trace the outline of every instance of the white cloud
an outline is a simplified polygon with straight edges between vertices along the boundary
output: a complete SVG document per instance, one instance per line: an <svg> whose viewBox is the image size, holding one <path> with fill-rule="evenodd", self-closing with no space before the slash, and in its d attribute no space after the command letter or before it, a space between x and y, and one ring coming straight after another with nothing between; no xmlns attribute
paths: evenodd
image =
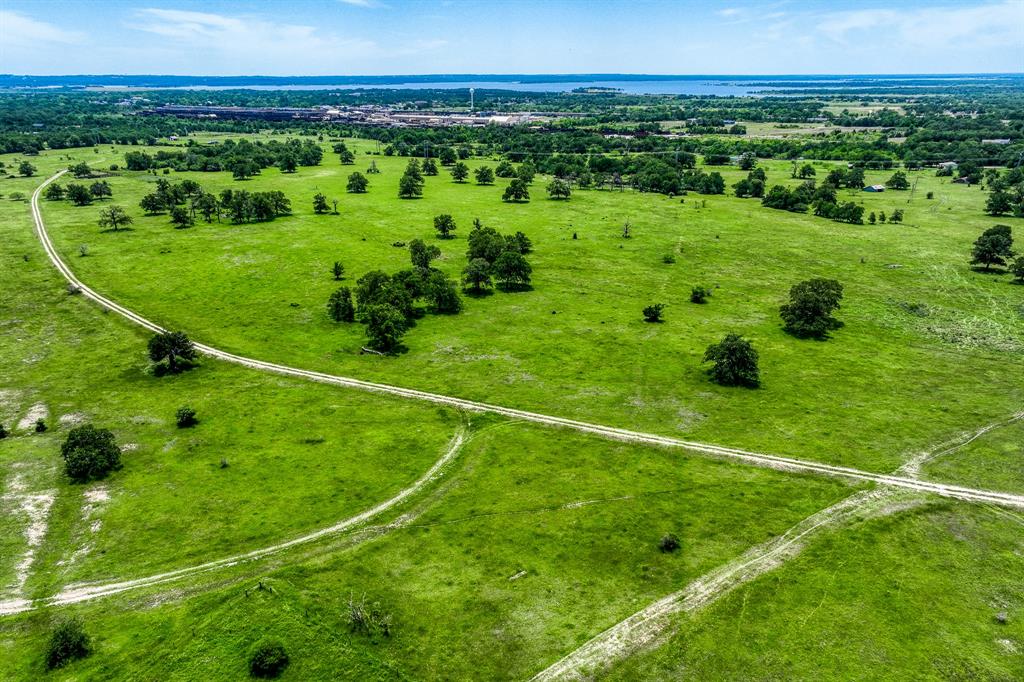
<svg viewBox="0 0 1024 682"><path fill-rule="evenodd" d="M0 10L0 44L5 48L15 47L34 46L38 47L39 43L56 44L71 44L83 42L84 37L82 33L66 30L52 24L43 22L13 11Z"/></svg>
<svg viewBox="0 0 1024 682"><path fill-rule="evenodd" d="M314 26L273 22L256 17L223 15L203 12L149 8L137 11L137 20L128 27L166 38L168 42L163 48L186 47L216 54L223 58L219 63L238 64L232 68L240 73L306 73L313 70L311 66L329 64L343 70L345 62L377 51L377 44L370 40L326 34Z"/></svg>
<svg viewBox="0 0 1024 682"><path fill-rule="evenodd" d="M719 16L726 17L731 17L739 14L740 10L736 8L725 8L716 12Z"/></svg>
<svg viewBox="0 0 1024 682"><path fill-rule="evenodd" d="M1024 24L1024 4L1018 0L1011 0L1003 3L972 6L958 6L909 10L875 9L838 12L826 15L818 24L817 29L832 41L844 45L851 44L867 33L874 34L872 43L876 44L878 34L891 36L905 44L924 46L941 46L947 44L950 49L957 49L956 41L964 41L970 46L976 44L1021 46L1021 28Z"/></svg>
<svg viewBox="0 0 1024 682"><path fill-rule="evenodd" d="M370 8L379 6L379 4L373 0L339 0L341 3L353 6L359 7Z"/></svg>

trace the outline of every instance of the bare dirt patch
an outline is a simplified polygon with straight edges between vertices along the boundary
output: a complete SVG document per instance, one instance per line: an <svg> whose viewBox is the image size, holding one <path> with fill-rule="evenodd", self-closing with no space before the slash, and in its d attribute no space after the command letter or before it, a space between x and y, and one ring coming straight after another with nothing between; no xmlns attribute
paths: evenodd
<svg viewBox="0 0 1024 682"><path fill-rule="evenodd" d="M35 403L28 411L18 423L17 428L20 430L31 430L39 419L46 419L49 415L49 411L47 407L44 403Z"/></svg>

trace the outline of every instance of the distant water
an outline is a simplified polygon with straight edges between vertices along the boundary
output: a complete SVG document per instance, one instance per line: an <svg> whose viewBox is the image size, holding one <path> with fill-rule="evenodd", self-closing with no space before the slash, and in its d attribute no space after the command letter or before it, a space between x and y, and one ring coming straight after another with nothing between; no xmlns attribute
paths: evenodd
<svg viewBox="0 0 1024 682"><path fill-rule="evenodd" d="M581 88L610 88L629 94L641 94L741 96L776 89L758 84L754 81L740 82L677 80L642 81L638 80L610 80L606 81L547 82L535 81L526 82L508 81L463 81L424 82L344 84L233 85L229 86L217 86L201 85L167 88L186 90L221 90L244 89L273 91L356 90L424 90L428 89L449 90L474 88L481 90L505 90L521 92L566 92Z"/></svg>

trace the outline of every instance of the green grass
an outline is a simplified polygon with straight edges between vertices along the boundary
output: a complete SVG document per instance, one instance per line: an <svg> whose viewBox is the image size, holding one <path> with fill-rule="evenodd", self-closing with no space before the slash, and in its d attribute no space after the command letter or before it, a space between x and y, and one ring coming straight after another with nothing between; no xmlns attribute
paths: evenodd
<svg viewBox="0 0 1024 682"><path fill-rule="evenodd" d="M180 600L179 585L170 584L171 598L158 609L138 608L156 598L128 595L69 609L82 615L98 642L98 654L68 670L69 675L105 679L144 674L165 679L234 679L243 671L245 650L264 634L281 637L295 654L289 679L524 679L624 616L756 544L782 532L802 518L853 491L841 482L738 466L657 448L643 448L540 427L486 419L479 423L461 455L449 487L422 506L423 512L409 525L350 549L326 553L270 574L274 594L253 590L264 567L243 566L228 574L243 581ZM50 616L36 614L0 620L0 636L15 644L0 675L25 678L38 668L38 651ZM383 604L394 617L394 636L375 644L349 632L345 621L347 599L362 594ZM656 544L665 532L674 532L683 542L679 553L662 554Z"/></svg>
<svg viewBox="0 0 1024 682"><path fill-rule="evenodd" d="M53 491L56 497L25 593L42 598L75 581L123 579L215 559L289 539L368 508L414 481L436 460L456 429L468 424L469 438L445 476L374 524L410 518L403 526L332 537L261 560L69 607L0 618L0 679L39 679L46 637L56 616L80 614L97 646L93 656L49 677L56 679L238 679L245 676L247 650L264 635L282 638L294 660L284 679L526 679L608 627L862 487L718 461L671 449L645 447L273 376L210 360L179 376L156 378L144 358L147 334L67 291L33 236L27 203L0 199L0 330L0 421L9 425L38 402L49 406L52 431L0 440L0 480L7 490L18 475L32 492ZM1024 289L966 267L970 243L992 221L980 214L985 194L920 173L917 193L848 194L874 211L906 208L907 225L848 226L761 208L756 200L589 191L564 202L546 201L538 178L529 205L501 205L501 187L457 186L443 175L428 179L424 199L402 202L395 190L404 159L375 158L382 170L366 196L344 195L345 168L329 153L322 167L283 177L275 169L243 184L220 174L190 174L207 188L281 189L290 195L297 215L262 225L203 224L178 232L164 216L142 217L137 203L153 176L130 174L111 178L115 198L137 217L133 231L102 234L94 222L101 206L44 205L48 225L68 263L92 286L164 325L182 328L199 340L264 359L617 425L881 470L893 470L910 455L1020 410ZM669 643L613 667L612 679L778 679L939 678L1016 679L1024 671L1022 615L1020 516L1000 509L932 501L927 507L825 534L794 560L687 618ZM348 266L347 285L368 270L406 268L408 253L390 243L432 236L431 217L452 212L460 226L455 240L440 241L442 270L459 272L473 216L503 231L524 230L535 242L533 291L468 299L462 315L422 318L406 338L409 351L392 359L358 355L363 327L328 323L324 311L334 259ZM128 450L124 467L104 482L111 499L87 510L83 487L69 484L59 470L60 416L75 414L112 429ZM1019 424L999 429L925 466L929 478L1021 491ZM782 333L776 312L791 284L810 276L835 276L847 286L840 328L828 342L800 341ZM761 351L764 389L719 389L707 381L698 362L705 346L731 330L749 335ZM393 613L394 637L375 642L348 631L346 601L364 593ZM8 508L0 518L0 584L9 584L25 548L26 515ZM81 157L105 168L125 150L106 148L33 158L46 175ZM341 216L313 216L310 199L317 190L340 199ZM639 310L653 301L669 303L665 324L645 325ZM177 430L173 410L186 402L199 410L199 426ZM40 179L0 179L0 193L30 192ZM686 302L695 284L717 287L705 307ZM682 539L682 551L663 555L656 542L669 531ZM768 163L769 183L788 180L789 164ZM618 236L625 219L634 224L634 239ZM743 174L725 168L730 184Z"/></svg>
<svg viewBox="0 0 1024 682"><path fill-rule="evenodd" d="M146 357L147 333L69 293L30 232L26 205L5 201L0 206L4 244L0 281L5 294L0 303L0 364L5 368L0 386L0 421L10 429L37 403L48 406L50 430L42 434L17 429L0 444L0 484L5 494L19 477L29 493L51 492L55 497L45 543L38 549L29 589L40 595L70 581L126 578L253 549L334 523L386 499L418 478L440 456L461 420L455 412L256 372L210 360L179 376L154 377ZM69 482L60 469L59 445L72 426L69 417L112 429L120 443L131 448L123 454L124 468L101 484L77 485ZM23 533L26 518L6 499L0 534L0 581L6 587L25 548ZM174 411L184 403L197 409L200 423L192 429L178 429ZM84 494L101 487L107 489L110 500L90 505Z"/></svg>
<svg viewBox="0 0 1024 682"><path fill-rule="evenodd" d="M964 446L925 463L923 470L929 478L960 481L966 485L1006 490L1024 490L1024 422L1018 421L992 430Z"/></svg>
<svg viewBox="0 0 1024 682"><path fill-rule="evenodd" d="M757 200L691 195L685 198L603 191L577 191L569 202L547 201L539 177L528 205L501 204L501 186L454 185L446 173L427 179L424 199L399 201L396 182L406 159L373 156L382 170L365 196L344 194L346 174L369 163L361 152L356 166L341 166L330 152L321 166L286 176L271 168L252 181L234 182L225 174L188 174L207 188L281 189L292 198L295 216L258 225L200 224L189 230L173 230L165 216L143 217L135 206L155 176L130 175L113 179L115 199L137 215L133 232L101 233L94 223L99 208L47 203L43 209L59 246L83 280L163 324L185 330L206 342L264 359L600 422L880 470L892 470L909 454L943 440L967 424L984 423L1019 408L1024 395L1016 376L1024 366L1024 288L1010 286L1008 276L976 274L967 265L971 242L993 221L982 214L984 192L945 182L927 172L911 173L917 192L841 193L875 211L905 208L904 225L850 226L763 208ZM348 285L370 269L396 270L408 265L407 251L391 243L433 238L431 218L450 211L460 226L455 240L441 241L440 268L456 277L464 264L465 238L474 216L503 231L524 230L534 242L534 291L470 299L459 317L426 317L405 337L409 352L395 359L360 356L364 327L330 323L323 308L334 286L328 270L336 259L346 264ZM847 325L826 343L794 339L782 332L777 311L792 284L811 276L837 277L847 288L841 318ZM733 330L751 337L762 355L763 390L720 389L707 381L700 362L705 347ZM341 216L313 216L310 198L318 190L340 201ZM668 303L665 325L645 325L639 310L653 301ZM689 290L698 283L715 288L709 306L689 304ZM768 162L769 183L789 182L790 163ZM627 218L634 226L634 239L622 240L620 226ZM743 176L736 168L724 168L729 183ZM73 256L82 242L90 245L88 258ZM882 182L890 173L873 172L867 181ZM666 253L676 254L672 266L661 262Z"/></svg>
<svg viewBox="0 0 1024 682"><path fill-rule="evenodd" d="M633 656L598 679L619 680L660 679L748 679L752 680L813 679L1018 680L1024 673L1024 594L1019 577L1024 571L1024 545L1020 514L943 502L890 518L869 521L816 543L788 565L738 589L705 611L678 620L678 632L659 648ZM1002 613L1008 620L1002 625L995 618Z"/></svg>

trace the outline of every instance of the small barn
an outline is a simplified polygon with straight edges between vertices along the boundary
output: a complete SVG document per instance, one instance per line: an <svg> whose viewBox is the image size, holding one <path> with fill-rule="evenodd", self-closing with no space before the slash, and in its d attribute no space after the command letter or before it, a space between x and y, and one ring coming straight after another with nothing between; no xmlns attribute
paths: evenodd
<svg viewBox="0 0 1024 682"><path fill-rule="evenodd" d="M884 192L886 188L885 189L885 185L879 184L869 185L864 187L862 191L869 192Z"/></svg>

